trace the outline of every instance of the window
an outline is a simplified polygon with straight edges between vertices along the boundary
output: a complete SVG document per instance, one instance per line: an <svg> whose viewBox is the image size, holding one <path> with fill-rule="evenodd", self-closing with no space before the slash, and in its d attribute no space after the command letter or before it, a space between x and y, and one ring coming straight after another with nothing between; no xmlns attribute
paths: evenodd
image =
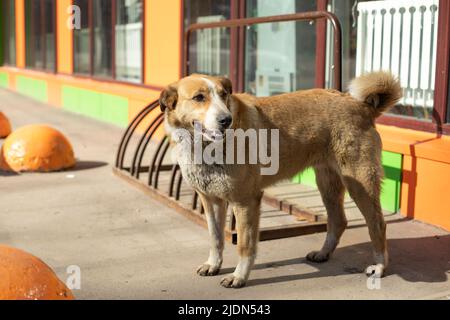
<svg viewBox="0 0 450 320"><path fill-rule="evenodd" d="M93 3L93 17L94 37L93 60L94 58L93 71L94 75L102 77L112 77L112 10L111 0L95 0Z"/></svg>
<svg viewBox="0 0 450 320"><path fill-rule="evenodd" d="M55 71L56 61L55 46L56 36L55 29L56 13L54 0L25 0L25 20L26 48L26 66L30 68L42 69L49 71Z"/></svg>
<svg viewBox="0 0 450 320"><path fill-rule="evenodd" d="M142 7L142 1L136 0L117 0L117 14L115 31L116 59L116 78L119 80L134 82L142 82L142 62L143 56L142 52L143 42L142 35L143 25L142 20L143 16Z"/></svg>
<svg viewBox="0 0 450 320"><path fill-rule="evenodd" d="M316 29L315 24L303 21L297 22L286 22L254 25L247 28L246 38L245 91L260 96L267 96L315 87ZM247 4L247 16L254 17L288 14L297 12L316 11L317 7L316 1L286 0L282 1L262 0L249 0Z"/></svg>
<svg viewBox="0 0 450 320"><path fill-rule="evenodd" d="M45 0L42 1L44 8L43 7L44 24L43 37L45 38L43 42L44 44L44 51L45 69L50 70L56 70L56 55L55 40L56 32L55 34L56 24L56 5L54 0Z"/></svg>
<svg viewBox="0 0 450 320"><path fill-rule="evenodd" d="M343 1L331 0L329 9L337 14L342 24L343 30L343 83L345 88L353 77L363 73L378 70L389 70L400 78L403 91L403 99L390 112L399 116L413 118L431 122L433 116L437 43L438 10L439 0L393 1Z"/></svg>
<svg viewBox="0 0 450 320"><path fill-rule="evenodd" d="M450 2L445 0L350 0L346 1L330 0L303 1L297 0L272 1L268 0L224 0L216 1L184 0L184 29L194 23L198 23L248 17L267 16L297 12L327 10L335 13L340 21L342 29L342 89L346 90L350 80L363 73L378 70L389 70L400 78L403 94L400 103L378 119L379 123L414 129L450 134L450 85L444 76L435 81L438 69L449 73L450 63L445 57L450 55L450 31L448 27L450 20ZM229 76L235 85L237 91L246 91L259 96L263 96L323 85L330 87L334 86L333 51L333 31L330 24L301 21L253 25L236 31L229 28L197 31L193 34L189 46L189 73L196 72Z"/></svg>
<svg viewBox="0 0 450 320"><path fill-rule="evenodd" d="M232 80L239 90L244 90L259 96L263 96L292 91L299 89L314 87L316 82L316 24L304 21L254 25L245 28L243 33L231 28L219 28L200 30L195 32L191 35L189 49L189 73L200 73L227 76ZM192 24L214 22L237 18L265 16L317 10L317 1L287 0L280 1L264 0L249 0L245 1L229 0L212 1L198 0L184 0L184 26L185 30ZM238 68L242 64L243 68Z"/></svg>
<svg viewBox="0 0 450 320"><path fill-rule="evenodd" d="M75 0L73 5L77 5L80 9L81 16L81 20L80 29L73 29L73 41L74 49L73 65L75 73L84 74L90 74L90 52L91 52L89 20L89 0Z"/></svg>
<svg viewBox="0 0 450 320"><path fill-rule="evenodd" d="M74 72L101 78L108 78L137 83L142 82L142 70L143 66L142 59L143 25L142 0L77 0L73 3L79 6L82 13L80 30L74 30Z"/></svg>
<svg viewBox="0 0 450 320"><path fill-rule="evenodd" d="M15 0L3 0L1 4L1 11L4 12L3 17L3 28L4 32L3 36L4 58L4 64L13 66L16 65L16 38L15 36L16 32L15 19Z"/></svg>
<svg viewBox="0 0 450 320"><path fill-rule="evenodd" d="M230 76L230 30L225 28L216 28L214 29L200 30L191 34L190 53L190 64L189 69L190 73L200 73L204 74ZM186 2L184 9L184 24L185 30L190 24L213 22L230 19L231 15L230 6L231 0L191 0Z"/></svg>

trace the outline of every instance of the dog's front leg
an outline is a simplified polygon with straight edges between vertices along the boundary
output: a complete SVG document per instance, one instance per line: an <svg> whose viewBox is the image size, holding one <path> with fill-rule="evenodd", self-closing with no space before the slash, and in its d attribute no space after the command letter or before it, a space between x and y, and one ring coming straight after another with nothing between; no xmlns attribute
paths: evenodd
<svg viewBox="0 0 450 320"><path fill-rule="evenodd" d="M228 288L239 288L245 286L256 257L257 250L257 246L259 239L259 227L260 209L261 197L256 197L249 200L245 205L239 204L234 204L233 208L236 218L238 238L237 249L238 247L239 260L238 264L233 274L223 278L221 282L221 285Z"/></svg>
<svg viewBox="0 0 450 320"><path fill-rule="evenodd" d="M209 257L206 262L198 267L197 272L200 276L211 276L219 274L223 259L224 239L224 231L226 216L226 201L219 199L213 199L205 195L199 193L200 198L204 208L208 226L209 233L211 238L211 243Z"/></svg>

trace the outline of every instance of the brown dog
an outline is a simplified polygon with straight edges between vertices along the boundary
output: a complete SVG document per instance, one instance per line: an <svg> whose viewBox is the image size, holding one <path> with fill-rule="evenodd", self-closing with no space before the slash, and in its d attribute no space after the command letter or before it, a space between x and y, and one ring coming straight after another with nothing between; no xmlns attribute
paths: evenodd
<svg viewBox="0 0 450 320"><path fill-rule="evenodd" d="M328 229L326 239L322 248L307 255L308 259L315 262L325 262L335 249L347 224L343 206L344 194L346 188L366 219L374 249L375 265L368 268L367 273L375 271L381 275L389 262L386 245L386 228L380 205L380 180L382 176L381 158L381 141L375 127L375 119L399 100L401 96L400 84L390 73L378 72L364 75L353 80L348 94L332 90L312 89L270 97L259 98L246 94L232 94L231 82L225 78L218 78L201 75L192 75L170 85L161 93L160 104L165 116L166 131L170 134L181 128L192 132L196 121L201 123L206 140L214 140L213 136L228 129L279 130L279 161L281 165L276 175L261 175L262 164L201 164L185 161L192 149L185 149L177 154L183 176L199 194L204 207L211 238L211 248L208 260L198 268L197 273L203 276L217 275L221 269L227 201L232 205L237 222L239 262L233 274L221 279L222 286L237 288L245 285L256 256L262 190L278 181L289 178L308 167L314 167L318 187L328 214Z"/></svg>

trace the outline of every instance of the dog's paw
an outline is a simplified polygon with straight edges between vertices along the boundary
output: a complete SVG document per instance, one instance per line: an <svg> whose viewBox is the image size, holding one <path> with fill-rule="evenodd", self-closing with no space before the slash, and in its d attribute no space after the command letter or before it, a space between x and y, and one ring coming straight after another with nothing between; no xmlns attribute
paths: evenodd
<svg viewBox="0 0 450 320"><path fill-rule="evenodd" d="M371 265L366 268L365 272L368 277L382 278L384 276L385 266L382 264L373 264L375 265Z"/></svg>
<svg viewBox="0 0 450 320"><path fill-rule="evenodd" d="M197 274L201 276L214 276L218 274L220 270L220 266L213 266L209 264L206 263L201 265L197 268Z"/></svg>
<svg viewBox="0 0 450 320"><path fill-rule="evenodd" d="M325 253L321 251L311 251L306 257L308 261L319 263L325 262L329 260L330 255L329 253Z"/></svg>
<svg viewBox="0 0 450 320"><path fill-rule="evenodd" d="M245 286L246 282L244 279L237 277L233 275L230 275L223 278L220 283L223 287L228 288L241 288Z"/></svg>

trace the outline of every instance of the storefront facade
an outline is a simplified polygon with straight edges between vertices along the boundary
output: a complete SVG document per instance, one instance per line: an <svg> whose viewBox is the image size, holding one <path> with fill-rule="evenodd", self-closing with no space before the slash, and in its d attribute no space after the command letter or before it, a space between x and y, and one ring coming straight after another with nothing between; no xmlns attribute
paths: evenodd
<svg viewBox="0 0 450 320"><path fill-rule="evenodd" d="M1 49L0 86L67 110L125 127L141 108L158 97L161 88L182 76L184 31L190 24L238 18L276 15L325 9L336 14L342 24L342 80L344 89L353 77L365 72L382 69L389 70L400 77L405 95L400 104L379 120L378 128L383 140L383 162L385 173L382 201L384 209L440 226L450 231L450 199L444 196L450 188L450 118L449 93L450 3L445 0L386 1L326 0L307 1L291 0L183 0L3 0L1 10ZM324 20L265 24L242 29L215 29L195 32L190 45L190 72L226 75L232 79L236 91L245 91L262 96L315 87L333 87L332 31ZM314 183L314 178L309 170L294 180L304 183Z"/></svg>

